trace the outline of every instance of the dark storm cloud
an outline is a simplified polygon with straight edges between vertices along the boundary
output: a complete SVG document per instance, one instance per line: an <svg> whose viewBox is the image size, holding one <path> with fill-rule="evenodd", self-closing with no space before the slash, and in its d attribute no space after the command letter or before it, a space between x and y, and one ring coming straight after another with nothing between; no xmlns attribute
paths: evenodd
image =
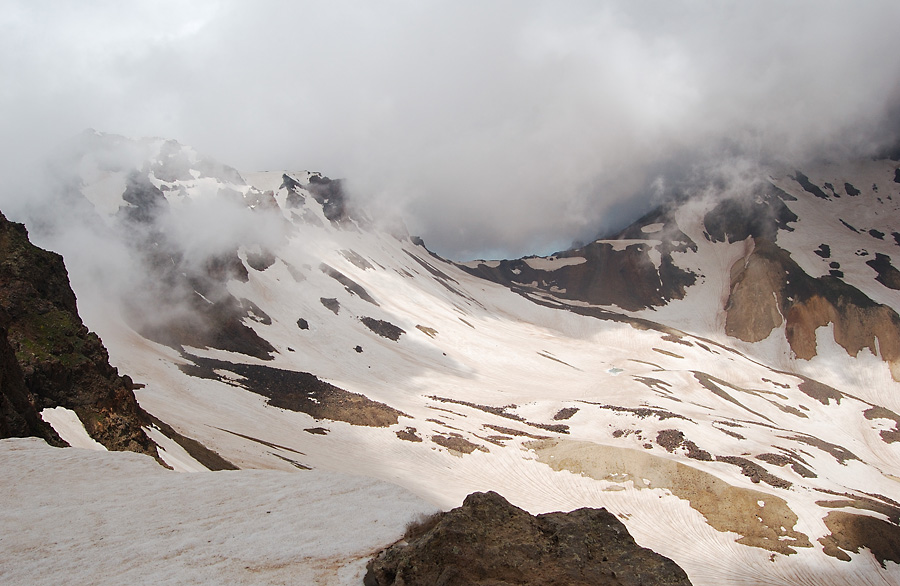
<svg viewBox="0 0 900 586"><path fill-rule="evenodd" d="M357 2L143 2L9 2L0 16L0 66L4 175L8 177L57 142L87 127L134 136L157 135L175 138L242 170L312 168L347 178L355 196L372 211L402 213L410 227L440 252L452 256L545 252L589 236L647 205L666 169L709 161L720 155L801 162L811 157L865 154L895 138L900 82L900 54L893 46L900 5L895 1L831 2L821 0L789 2Z"/></svg>

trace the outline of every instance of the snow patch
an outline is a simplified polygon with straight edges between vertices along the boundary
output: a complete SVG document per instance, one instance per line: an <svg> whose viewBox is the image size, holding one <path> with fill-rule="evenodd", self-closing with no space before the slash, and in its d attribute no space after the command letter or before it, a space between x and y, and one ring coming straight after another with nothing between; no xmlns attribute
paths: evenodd
<svg viewBox="0 0 900 586"><path fill-rule="evenodd" d="M104 446L90 437L77 415L74 411L61 407L43 409L41 416L44 421L51 425L58 435L72 447L100 451L107 451Z"/></svg>

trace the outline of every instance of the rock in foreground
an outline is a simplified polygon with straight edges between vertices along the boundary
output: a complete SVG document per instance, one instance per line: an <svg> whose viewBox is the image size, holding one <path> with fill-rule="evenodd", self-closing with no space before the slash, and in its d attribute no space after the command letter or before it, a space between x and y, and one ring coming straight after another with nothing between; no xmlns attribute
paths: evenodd
<svg viewBox="0 0 900 586"><path fill-rule="evenodd" d="M623 524L605 509L582 508L568 513L551 513L534 516L512 505L496 492L470 494L461 507L434 517L424 524L409 530L406 539L380 552L369 564L364 583L368 586L540 585L544 586L615 585L686 585L691 584L684 571L671 560L636 544Z"/></svg>

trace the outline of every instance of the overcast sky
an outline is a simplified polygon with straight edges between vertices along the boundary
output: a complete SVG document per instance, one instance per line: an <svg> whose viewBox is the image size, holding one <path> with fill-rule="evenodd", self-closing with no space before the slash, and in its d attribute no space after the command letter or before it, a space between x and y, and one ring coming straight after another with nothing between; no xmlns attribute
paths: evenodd
<svg viewBox="0 0 900 586"><path fill-rule="evenodd" d="M900 53L897 49L900 1L762 1L746 2L652 1L492 2L262 2L164 1L52 2L4 0L0 4L0 170L8 177L66 138L88 127L117 134L174 138L240 170L309 169L348 179L354 197L373 212L396 211L436 251L455 258L548 252L593 235L649 205L647 185L667 169L713 156L725 149L742 156L785 159L800 164L809 156L864 154L893 136L900 95Z"/></svg>

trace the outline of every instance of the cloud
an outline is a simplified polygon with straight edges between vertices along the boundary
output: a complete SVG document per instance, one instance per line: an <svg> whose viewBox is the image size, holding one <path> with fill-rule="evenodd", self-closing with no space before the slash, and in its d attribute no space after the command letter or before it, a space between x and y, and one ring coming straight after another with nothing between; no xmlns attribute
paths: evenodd
<svg viewBox="0 0 900 586"><path fill-rule="evenodd" d="M900 55L893 46L900 5L891 1L856 3L821 1L730 3L662 2L411 2L142 2L10 2L0 18L0 75L8 81L0 91L3 174L10 177L59 141L87 127L134 136L154 135L175 138L240 170L310 168L347 179L353 196L375 213L397 213L437 251L454 258L548 252L626 220L650 204L658 177L683 166L706 165L724 152L763 161L775 159L801 163L814 157L864 155L896 138L900 85ZM6 191L0 203L19 196Z"/></svg>

